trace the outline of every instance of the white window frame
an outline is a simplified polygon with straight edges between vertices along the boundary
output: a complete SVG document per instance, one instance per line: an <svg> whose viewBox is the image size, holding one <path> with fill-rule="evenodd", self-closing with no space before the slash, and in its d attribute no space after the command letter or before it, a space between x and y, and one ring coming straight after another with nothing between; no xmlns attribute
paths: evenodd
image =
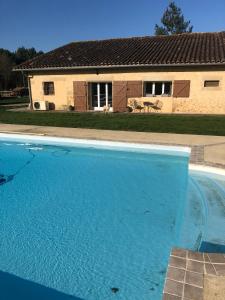
<svg viewBox="0 0 225 300"><path fill-rule="evenodd" d="M97 85L97 102L98 106L96 107L94 107L93 106L94 110L99 111L103 111L104 109L104 107L101 107L100 104L100 84L102 84L102 82L98 82ZM103 82L105 85L106 102L105 106L108 107L108 86L110 82ZM109 111L113 111L113 107L111 107L110 106Z"/></svg>
<svg viewBox="0 0 225 300"><path fill-rule="evenodd" d="M170 97L171 95L171 93L169 94L165 94L165 83L170 83L171 85L171 90L172 92L172 81L145 81L144 84L144 97L151 97L162 96L166 97L164 96ZM161 94L160 95L156 95L155 92L155 86L157 82L161 82L162 84ZM150 94L146 94L146 85L147 83L151 83L152 85L152 93Z"/></svg>

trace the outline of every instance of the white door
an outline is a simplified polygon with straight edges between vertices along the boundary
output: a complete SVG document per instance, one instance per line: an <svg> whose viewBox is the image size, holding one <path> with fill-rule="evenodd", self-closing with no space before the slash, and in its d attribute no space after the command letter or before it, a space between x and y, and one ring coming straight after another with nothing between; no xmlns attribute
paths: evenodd
<svg viewBox="0 0 225 300"><path fill-rule="evenodd" d="M112 110L112 83L108 83L108 82L106 83L92 83L91 94L92 92L92 106L94 110L98 110L99 111L103 110L104 106L110 107L110 110Z"/></svg>

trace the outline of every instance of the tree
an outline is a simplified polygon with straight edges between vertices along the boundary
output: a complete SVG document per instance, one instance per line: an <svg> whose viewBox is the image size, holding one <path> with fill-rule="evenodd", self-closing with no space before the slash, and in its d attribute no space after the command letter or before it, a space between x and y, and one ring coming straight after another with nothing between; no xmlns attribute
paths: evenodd
<svg viewBox="0 0 225 300"><path fill-rule="evenodd" d="M0 51L0 90L3 89L7 89L10 87L10 83L12 72L13 62L10 56L7 52Z"/></svg>
<svg viewBox="0 0 225 300"><path fill-rule="evenodd" d="M188 33L192 32L193 27L194 26L190 25L190 21L186 21L184 20L184 16L180 8L176 6L175 2L170 2L169 6L168 6L163 15L161 19L162 26L160 26L156 24L155 27L155 35L167 35L184 33Z"/></svg>
<svg viewBox="0 0 225 300"><path fill-rule="evenodd" d="M19 86L20 87L24 85L24 84L27 85L27 83L24 76L21 72L12 72L13 67L17 65L44 53L41 51L36 52L35 48L29 48L19 47L15 52L11 52L8 50L0 48L0 90L5 89L12 89Z"/></svg>
<svg viewBox="0 0 225 300"><path fill-rule="evenodd" d="M20 64L41 54L43 54L43 52L41 51L38 52L34 49L36 48L29 48L21 47L17 49L14 55L15 55L15 62L16 64Z"/></svg>

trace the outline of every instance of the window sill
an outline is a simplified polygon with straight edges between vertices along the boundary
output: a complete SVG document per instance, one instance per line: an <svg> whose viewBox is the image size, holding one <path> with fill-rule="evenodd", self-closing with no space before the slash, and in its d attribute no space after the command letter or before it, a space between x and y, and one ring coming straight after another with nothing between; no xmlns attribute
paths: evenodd
<svg viewBox="0 0 225 300"><path fill-rule="evenodd" d="M173 97L170 95L146 95L142 97L153 97L151 98L158 97L164 97L168 98L169 97Z"/></svg>

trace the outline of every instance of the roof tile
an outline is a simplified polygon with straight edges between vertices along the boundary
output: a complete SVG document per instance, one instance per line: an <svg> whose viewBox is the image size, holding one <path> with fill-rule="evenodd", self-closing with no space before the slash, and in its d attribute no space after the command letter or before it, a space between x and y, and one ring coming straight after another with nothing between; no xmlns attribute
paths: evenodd
<svg viewBox="0 0 225 300"><path fill-rule="evenodd" d="M15 70L63 68L115 66L164 65L195 64L221 64L225 63L225 31L214 33L189 33L167 36L154 36L112 39L93 41L84 41L71 43L30 60L16 67Z"/></svg>

